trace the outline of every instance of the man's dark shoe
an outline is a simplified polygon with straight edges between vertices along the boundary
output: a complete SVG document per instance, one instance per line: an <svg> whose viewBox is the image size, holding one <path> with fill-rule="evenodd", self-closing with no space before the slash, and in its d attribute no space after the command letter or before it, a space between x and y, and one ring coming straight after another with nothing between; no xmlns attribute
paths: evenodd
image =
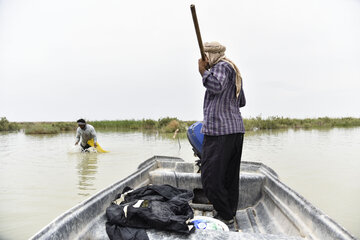
<svg viewBox="0 0 360 240"><path fill-rule="evenodd" d="M226 220L220 216L220 215L216 213L214 216L214 218L219 220L226 224L230 228L229 224L230 225L234 225L234 218L230 219L231 220Z"/></svg>

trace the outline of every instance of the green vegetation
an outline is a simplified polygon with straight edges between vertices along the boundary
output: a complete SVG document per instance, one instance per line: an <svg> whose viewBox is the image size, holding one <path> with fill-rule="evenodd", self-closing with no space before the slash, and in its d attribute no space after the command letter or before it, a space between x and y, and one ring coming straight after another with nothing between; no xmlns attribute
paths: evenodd
<svg viewBox="0 0 360 240"><path fill-rule="evenodd" d="M96 121L88 122L92 125L97 129L121 130L154 130L167 133L174 132L177 128L181 131L186 131L187 127L196 122L197 121L182 121L175 118L165 117L167 118L162 118L157 121L152 119L134 120L127 120L105 121Z"/></svg>
<svg viewBox="0 0 360 240"><path fill-rule="evenodd" d="M245 128L247 131L277 129L285 129L292 128L296 129L301 128L305 129L314 128L350 127L360 127L360 118L330 118L326 117L310 119L295 119L280 117L272 117L266 118L256 117L252 118L244 119ZM139 120L89 121L97 130L122 131L157 131L161 133L173 133L179 128L179 134L185 134L187 128L196 121L182 121L176 118L165 117L158 120L146 119ZM76 130L77 126L76 122L33 122L11 123L4 116L0 121L0 131L12 131L22 129L24 129L26 134L54 134Z"/></svg>
<svg viewBox="0 0 360 240"><path fill-rule="evenodd" d="M88 123L94 126L98 130L125 131L132 130L140 131L149 130L158 131L164 133L173 133L177 128L181 132L185 132L188 127L196 121L182 121L175 118L162 118L157 121L152 119L134 120L119 120L111 121L107 120L101 121L88 121ZM26 134L54 134L64 132L72 131L76 131L77 126L76 122L24 122L22 123L18 123L20 129L24 129Z"/></svg>
<svg viewBox="0 0 360 240"><path fill-rule="evenodd" d="M121 130L129 129L130 130L154 129L155 129L157 124L158 123L154 120L148 119L145 119L141 120L122 120L108 121L110 120L102 121L96 121L88 122L92 125L97 129Z"/></svg>
<svg viewBox="0 0 360 240"><path fill-rule="evenodd" d="M74 131L76 130L76 123L72 122L21 122L23 123L19 123L21 129L24 129L26 135L27 134L56 134L61 132Z"/></svg>
<svg viewBox="0 0 360 240"><path fill-rule="evenodd" d="M31 125L26 128L25 129L25 133L28 134L55 134L60 133L60 132L59 128L51 126L52 125L42 124L33 124L35 125Z"/></svg>
<svg viewBox="0 0 360 240"><path fill-rule="evenodd" d="M262 119L261 117L255 117L257 118L244 119L245 129L250 130L261 130L276 129L299 128L306 128L304 129L313 128L321 128L344 127L356 127L360 126L360 118L330 118L326 117L313 119L308 118L304 119L294 119L279 117L270 117L266 119Z"/></svg>
<svg viewBox="0 0 360 240"><path fill-rule="evenodd" d="M20 129L19 125L18 124L13 122L9 122L6 117L1 117L0 122L0 131L15 131Z"/></svg>

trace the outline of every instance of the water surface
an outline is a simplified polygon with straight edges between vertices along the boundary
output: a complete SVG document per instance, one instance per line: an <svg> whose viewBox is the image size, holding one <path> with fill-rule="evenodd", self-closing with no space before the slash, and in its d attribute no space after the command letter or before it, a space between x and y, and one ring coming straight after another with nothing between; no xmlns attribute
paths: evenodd
<svg viewBox="0 0 360 240"><path fill-rule="evenodd" d="M0 133L0 239L26 239L33 235L57 216L100 190L132 173L141 162L155 155L164 155L180 157L187 161L195 161L190 145L186 138L175 139L155 133L131 132L98 132L98 139L103 148L111 152L104 154L88 154L72 153L74 133L51 135L27 135L20 133ZM355 236L360 237L360 175L360 128L336 129L324 130L291 130L248 133L245 137L243 156L243 161L255 161L264 163L275 170L283 182L298 192L313 204L343 226Z"/></svg>

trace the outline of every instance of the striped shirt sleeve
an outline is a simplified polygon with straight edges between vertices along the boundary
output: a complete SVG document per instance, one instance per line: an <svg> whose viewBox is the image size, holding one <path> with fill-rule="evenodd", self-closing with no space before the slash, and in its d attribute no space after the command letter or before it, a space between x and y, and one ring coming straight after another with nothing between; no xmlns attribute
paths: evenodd
<svg viewBox="0 0 360 240"><path fill-rule="evenodd" d="M221 64L216 64L214 67L209 70L206 70L203 75L203 84L205 88L209 91L214 94L218 94L222 92L225 88L226 87L228 74L227 70L225 66Z"/></svg>

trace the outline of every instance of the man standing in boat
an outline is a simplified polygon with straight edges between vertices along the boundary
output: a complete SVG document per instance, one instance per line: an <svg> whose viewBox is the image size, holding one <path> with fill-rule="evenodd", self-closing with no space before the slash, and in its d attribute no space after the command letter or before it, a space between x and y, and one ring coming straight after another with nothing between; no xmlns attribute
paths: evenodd
<svg viewBox="0 0 360 240"><path fill-rule="evenodd" d="M88 125L84 119L80 119L78 120L77 121L78 126L77 130L76 137L77 140L75 144L76 145L80 142L80 138L81 138L81 142L80 145L83 151L91 147L88 143L89 140L93 139L94 141L94 146L96 149L97 145L97 139L96 132L93 126L89 124Z"/></svg>
<svg viewBox="0 0 360 240"><path fill-rule="evenodd" d="M201 178L204 191L207 197L213 205L218 214L215 217L228 224L233 224L237 209L239 192L239 178L243 139L245 131L243 122L239 108L245 106L245 98L242 86L242 79L239 70L233 62L226 58L224 53L227 48L216 42L204 43L204 49L207 59L198 61L199 71L202 77L203 85L206 89L203 108L204 117L201 132L204 133L203 149L201 163Z"/></svg>

